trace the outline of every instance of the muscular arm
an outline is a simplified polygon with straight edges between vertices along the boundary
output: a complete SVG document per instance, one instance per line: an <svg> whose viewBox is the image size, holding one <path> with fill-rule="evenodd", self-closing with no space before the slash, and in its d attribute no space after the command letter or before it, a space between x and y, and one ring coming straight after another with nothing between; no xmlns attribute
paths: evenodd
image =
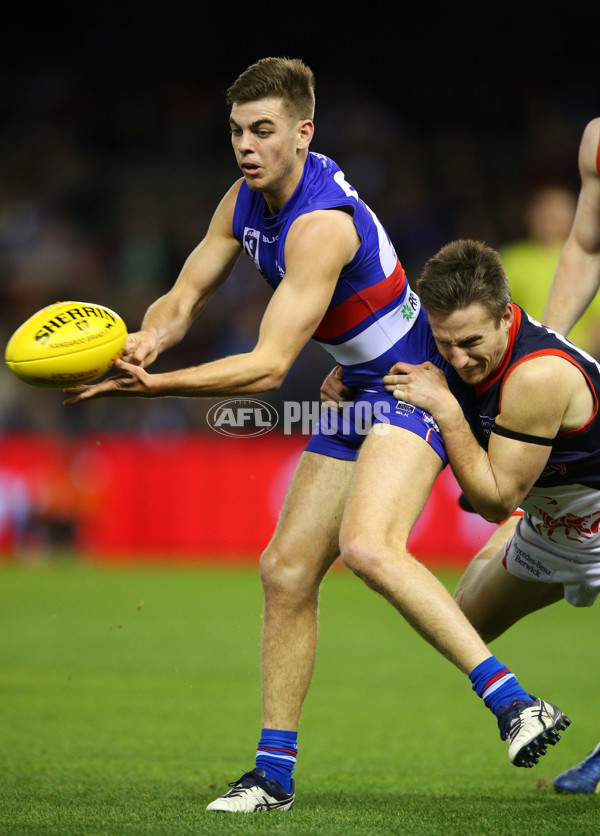
<svg viewBox="0 0 600 836"><path fill-rule="evenodd" d="M551 447L502 437L492 432L487 452L480 446L465 418L460 406L448 388L443 373L430 363L412 367L407 364L397 364L393 371L406 369L408 373L384 377L387 386L396 378L401 381L396 390L397 396L430 412L440 427L452 469L462 489L473 506L484 518L496 522L505 519L520 505L543 470L550 455ZM496 418L496 424L516 432L552 439L560 429L571 429L586 422L592 407L592 400L581 373L568 361L554 357L543 357L530 360L516 367L505 381L500 414Z"/></svg>
<svg viewBox="0 0 600 836"><path fill-rule="evenodd" d="M88 387L77 387L71 391L76 395L66 403L103 395L135 395L145 397L176 396L213 397L228 394L254 394L278 388L301 349L313 334L328 306L341 270L353 257L360 242L351 217L340 210L324 210L302 215L293 223L286 241L286 273L264 314L255 348L250 352L220 359L203 365L161 374L152 375L140 368L120 361L117 366L127 373ZM177 320L184 324L190 313L190 301L175 309ZM163 309L159 317L153 315L152 326L161 334Z"/></svg>
<svg viewBox="0 0 600 836"><path fill-rule="evenodd" d="M587 124L582 139L579 152L579 165L581 184L576 213L571 231L561 253L557 269L542 318L542 322L562 334L567 335L600 288L600 172L600 117Z"/></svg>

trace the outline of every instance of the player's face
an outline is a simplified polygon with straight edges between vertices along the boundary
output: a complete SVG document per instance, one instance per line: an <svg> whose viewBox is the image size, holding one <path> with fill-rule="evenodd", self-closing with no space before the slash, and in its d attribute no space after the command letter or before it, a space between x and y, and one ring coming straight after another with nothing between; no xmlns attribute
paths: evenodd
<svg viewBox="0 0 600 836"><path fill-rule="evenodd" d="M249 187L266 194L282 195L287 200L299 182L305 155L297 153L306 151L312 134L312 123L308 120L294 121L285 110L281 99L268 98L256 101L233 105L230 116L232 143L237 162Z"/></svg>
<svg viewBox="0 0 600 836"><path fill-rule="evenodd" d="M473 385L481 382L494 372L501 362L508 343L509 330L513 319L512 306L507 306L499 323L496 323L484 306L479 303L473 303L467 307L455 311L450 314L427 314L437 346L442 355L453 367L465 382Z"/></svg>

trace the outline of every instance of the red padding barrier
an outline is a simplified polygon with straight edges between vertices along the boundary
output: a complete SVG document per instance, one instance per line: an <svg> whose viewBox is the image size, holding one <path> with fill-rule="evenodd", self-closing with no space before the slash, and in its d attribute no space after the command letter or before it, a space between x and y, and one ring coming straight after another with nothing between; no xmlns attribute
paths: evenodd
<svg viewBox="0 0 600 836"><path fill-rule="evenodd" d="M201 561L256 561L272 535L289 481L306 439L300 436L279 436L274 433L252 439L229 438L206 434L144 438L133 436L87 437L71 442L61 437L7 435L0 438L0 550L5 556L32 547L71 547L104 561L136 560ZM485 541L495 526L457 507L458 487L448 467L441 475L409 541L413 554L425 563L464 565Z"/></svg>

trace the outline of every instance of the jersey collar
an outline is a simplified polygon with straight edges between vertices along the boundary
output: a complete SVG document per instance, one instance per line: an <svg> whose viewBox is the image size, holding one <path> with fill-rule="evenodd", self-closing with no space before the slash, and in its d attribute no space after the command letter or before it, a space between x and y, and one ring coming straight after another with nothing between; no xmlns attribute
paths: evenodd
<svg viewBox="0 0 600 836"><path fill-rule="evenodd" d="M513 312L513 320L510 327L508 335L508 342L500 364L497 367L489 376L479 383L475 384L475 390L478 397L486 391L504 376L510 364L512 356L515 340L520 328L522 312L518 306L513 303L511 305Z"/></svg>

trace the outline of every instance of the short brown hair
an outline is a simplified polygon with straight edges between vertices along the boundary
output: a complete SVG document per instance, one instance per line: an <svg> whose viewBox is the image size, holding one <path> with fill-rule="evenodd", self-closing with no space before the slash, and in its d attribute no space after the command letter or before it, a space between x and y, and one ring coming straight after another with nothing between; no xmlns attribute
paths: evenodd
<svg viewBox="0 0 600 836"><path fill-rule="evenodd" d="M416 283L416 290L426 312L446 315L475 303L482 304L497 324L511 299L510 285L498 252L480 241L461 239L447 244L427 262Z"/></svg>
<svg viewBox="0 0 600 836"><path fill-rule="evenodd" d="M298 59L266 57L248 67L233 83L227 91L226 100L229 106L238 103L252 102L265 98L275 98L283 100L285 108L293 119L313 119L315 104L315 79L311 69Z"/></svg>

